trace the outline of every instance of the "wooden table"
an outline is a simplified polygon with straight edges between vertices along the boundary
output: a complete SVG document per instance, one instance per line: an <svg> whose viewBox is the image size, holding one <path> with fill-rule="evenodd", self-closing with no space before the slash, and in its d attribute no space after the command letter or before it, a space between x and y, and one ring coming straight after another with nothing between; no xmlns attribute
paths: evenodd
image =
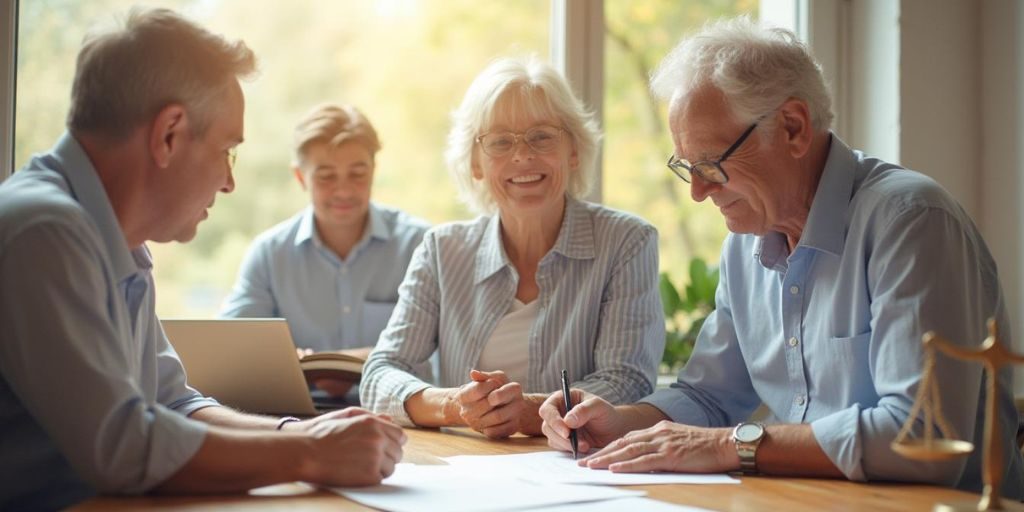
<svg viewBox="0 0 1024 512"><path fill-rule="evenodd" d="M760 477L741 477L741 485L656 485L627 487L647 491L649 498L717 510L761 511L770 510L855 510L896 511L931 510L936 502L977 502L977 495L946 488L920 485L892 484L862 484L845 481L818 479ZM247 495L188 497L138 497L126 498L102 497L89 500L74 509L82 511L136 510L140 509L208 511L254 510L287 512L353 510L372 510L329 492L315 489L302 484L286 484L253 490ZM406 429L410 439L405 448L403 461L421 464L444 464L437 457L465 454L491 455L529 452L549 449L542 438L516 437L500 441L491 441L468 429Z"/></svg>

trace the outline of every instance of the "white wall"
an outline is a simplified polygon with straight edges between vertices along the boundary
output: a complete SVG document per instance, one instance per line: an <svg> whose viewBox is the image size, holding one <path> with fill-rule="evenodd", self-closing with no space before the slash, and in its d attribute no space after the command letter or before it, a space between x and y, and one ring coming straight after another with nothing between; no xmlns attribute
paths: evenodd
<svg viewBox="0 0 1024 512"><path fill-rule="evenodd" d="M899 81L900 49L899 24L900 2L888 0L857 0L849 3L848 21L843 30L850 35L847 43L849 47L845 85L847 94L846 102L845 125L849 132L838 134L852 147L861 149L877 157L891 161L900 161L901 151L899 140L901 118L900 111L901 102Z"/></svg>
<svg viewBox="0 0 1024 512"><path fill-rule="evenodd" d="M846 75L837 105L845 119L837 131L853 146L932 176L950 191L977 222L997 262L1011 320L1015 349L1024 353L1024 282L1022 276L1024 261L1024 125L1024 2L1011 0L815 0L833 11L836 50L825 44L826 51L848 54L836 70L825 69L830 78ZM1024 396L1024 368L1016 371L1015 393ZM819 25L812 33L828 40L829 27Z"/></svg>
<svg viewBox="0 0 1024 512"><path fill-rule="evenodd" d="M979 182L979 222L999 267L1002 284L1011 313L1017 352L1024 352L1024 268L1024 205L1024 79L1024 4L1018 0L984 0L980 16L981 38L979 59L982 68L980 90L981 105L980 164L977 171L968 170ZM1015 392L1019 396L1024 395L1024 368L1016 368Z"/></svg>

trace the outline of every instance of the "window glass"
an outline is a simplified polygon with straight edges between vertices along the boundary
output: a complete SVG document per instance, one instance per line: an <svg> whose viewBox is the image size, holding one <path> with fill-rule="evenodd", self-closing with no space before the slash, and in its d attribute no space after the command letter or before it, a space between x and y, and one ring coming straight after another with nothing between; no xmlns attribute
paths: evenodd
<svg viewBox="0 0 1024 512"><path fill-rule="evenodd" d="M660 264L676 284L685 281L691 258L700 257L712 265L717 265L721 245L727 232L723 218L711 201L696 203L691 199L689 185L676 177L665 164L673 149L667 126L667 105L655 98L648 88L648 78L660 61L681 38L703 26L709 20L746 14L756 19L758 14L758 0L692 0L684 1L642 0L605 0L606 39L605 44L604 152L603 201L610 206L636 213L654 224L659 230Z"/></svg>
<svg viewBox="0 0 1024 512"><path fill-rule="evenodd" d="M219 197L195 240L187 244L150 244L156 260L155 275L158 285L157 311L164 317L214 315L234 281L242 256L254 236L302 209L308 201L290 172L292 129L301 116L319 102L346 102L358 106L376 127L382 143L375 174L373 199L436 223L468 217L469 213L455 198L455 188L442 159L450 116L474 76L494 57L534 54L547 59L550 10L549 1L481 2L477 0L288 0L182 0L144 3L170 7L231 38L241 38L258 54L261 76L244 86L246 94L246 142L240 147L235 171L236 191ZM20 19L15 154L16 167L24 164L32 153L48 150L63 130L75 56L87 27L139 2L121 0L34 0L21 3Z"/></svg>

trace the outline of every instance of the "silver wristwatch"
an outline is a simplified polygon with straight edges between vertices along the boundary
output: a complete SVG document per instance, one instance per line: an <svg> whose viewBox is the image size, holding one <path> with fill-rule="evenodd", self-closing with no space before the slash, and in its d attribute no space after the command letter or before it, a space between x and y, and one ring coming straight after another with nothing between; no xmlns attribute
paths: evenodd
<svg viewBox="0 0 1024 512"><path fill-rule="evenodd" d="M744 474L757 474L756 457L757 448L766 435L766 431L763 424L755 422L741 422L733 429L733 438L740 461L741 471Z"/></svg>

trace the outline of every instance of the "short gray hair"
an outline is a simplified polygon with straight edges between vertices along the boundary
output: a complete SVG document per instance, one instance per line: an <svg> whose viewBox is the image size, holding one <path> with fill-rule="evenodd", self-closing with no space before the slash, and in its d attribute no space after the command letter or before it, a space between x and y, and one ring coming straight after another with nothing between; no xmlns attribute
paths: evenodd
<svg viewBox="0 0 1024 512"><path fill-rule="evenodd" d="M592 114L573 94L565 78L549 65L534 57L524 59L503 58L494 61L477 76L469 87L461 104L452 114L453 126L449 134L445 158L459 191L459 198L475 211L481 213L494 213L497 207L494 199L484 183L474 179L472 173L476 137L501 114L505 121L512 122L521 117L532 118L552 117L558 120L569 135L577 154L579 165L575 172L568 173L567 194L576 199L587 194L593 182L600 133Z"/></svg>
<svg viewBox="0 0 1024 512"><path fill-rule="evenodd" d="M815 62L808 49L792 32L784 29L759 27L747 17L742 17L709 23L698 33L682 40L663 60L651 77L651 89L659 97L668 100L678 93L684 94L707 84L713 85L723 93L735 116L742 123L749 123L770 112L790 98L801 99L808 104L813 127L818 131L830 129L833 118L831 101L820 66Z"/></svg>
<svg viewBox="0 0 1024 512"><path fill-rule="evenodd" d="M300 166L310 145L317 143L323 143L336 148L348 142L355 142L361 145L374 157L381 147L377 133L370 121L355 107L351 105L324 104L314 108L297 124L294 133L294 165Z"/></svg>
<svg viewBox="0 0 1024 512"><path fill-rule="evenodd" d="M170 103L182 104L191 117L193 134L202 135L213 120L215 107L238 79L248 77L256 71L256 61L253 53L242 41L228 41L170 10L133 7L124 20L111 27L104 27L91 31L85 38L78 56L67 125L71 133L95 133L119 139L150 119Z"/></svg>

